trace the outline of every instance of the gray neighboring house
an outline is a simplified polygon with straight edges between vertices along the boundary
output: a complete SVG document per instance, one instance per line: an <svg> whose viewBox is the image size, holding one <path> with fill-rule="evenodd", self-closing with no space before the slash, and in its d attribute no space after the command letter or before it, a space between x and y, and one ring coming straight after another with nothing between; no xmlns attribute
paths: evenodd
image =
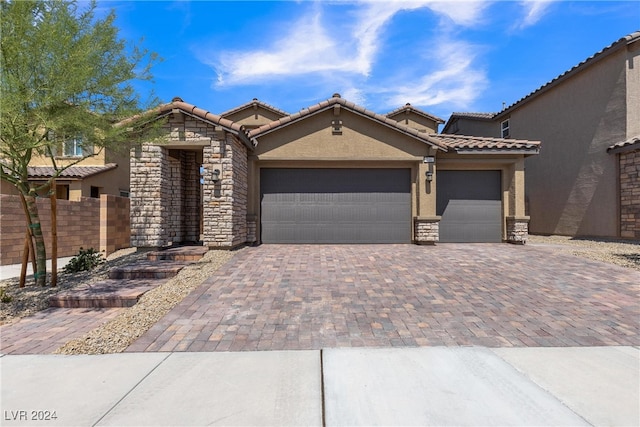
<svg viewBox="0 0 640 427"><path fill-rule="evenodd" d="M640 30L623 37L498 113L453 113L445 125L442 133L539 140L545 145L539 155L526 158L526 194L528 213L531 217L529 228L531 233L640 239Z"/></svg>

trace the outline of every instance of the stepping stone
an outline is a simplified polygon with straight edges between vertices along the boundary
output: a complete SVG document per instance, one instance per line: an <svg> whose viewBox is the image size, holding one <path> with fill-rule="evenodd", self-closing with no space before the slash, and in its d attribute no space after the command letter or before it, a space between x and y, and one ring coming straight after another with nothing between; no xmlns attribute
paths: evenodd
<svg viewBox="0 0 640 427"><path fill-rule="evenodd" d="M167 260L178 261L187 261L194 262L199 260L208 252L208 248L200 246L187 246L185 247L177 247L164 250L149 252L147 255L147 259L151 261Z"/></svg>
<svg viewBox="0 0 640 427"><path fill-rule="evenodd" d="M71 290L59 293L49 298L49 303L50 307L66 308L101 308L130 307L136 304L143 294L167 281L167 280L148 279L144 280L107 280L87 285L82 285Z"/></svg>
<svg viewBox="0 0 640 427"><path fill-rule="evenodd" d="M113 269L109 273L109 279L162 279L174 277L183 268L191 263L176 261L141 261L134 264L128 265Z"/></svg>

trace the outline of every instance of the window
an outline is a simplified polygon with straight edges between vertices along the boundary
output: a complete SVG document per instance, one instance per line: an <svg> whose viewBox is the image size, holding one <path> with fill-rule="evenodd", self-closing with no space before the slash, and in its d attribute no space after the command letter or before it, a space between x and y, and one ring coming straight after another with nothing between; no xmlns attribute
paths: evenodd
<svg viewBox="0 0 640 427"><path fill-rule="evenodd" d="M63 148L63 153L65 157L82 157L91 154L93 151L93 147L89 144L84 141L82 137L78 136L73 138L67 139L64 141Z"/></svg>
<svg viewBox="0 0 640 427"><path fill-rule="evenodd" d="M501 123L501 137L504 138L509 138L510 134L510 126L509 119L506 120L502 122Z"/></svg>
<svg viewBox="0 0 640 427"><path fill-rule="evenodd" d="M69 185L56 185L56 198L59 200L69 200Z"/></svg>
<svg viewBox="0 0 640 427"><path fill-rule="evenodd" d="M99 198L100 196L100 189L99 187L91 186L90 189L90 197L93 198Z"/></svg>

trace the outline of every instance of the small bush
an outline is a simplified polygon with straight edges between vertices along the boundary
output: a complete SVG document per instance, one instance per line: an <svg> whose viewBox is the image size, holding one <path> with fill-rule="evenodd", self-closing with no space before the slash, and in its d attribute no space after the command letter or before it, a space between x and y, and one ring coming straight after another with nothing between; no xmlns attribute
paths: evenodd
<svg viewBox="0 0 640 427"><path fill-rule="evenodd" d="M88 271L105 262L101 253L92 248L85 250L81 246L78 255L74 256L62 270L66 273L74 273L82 271Z"/></svg>
<svg viewBox="0 0 640 427"><path fill-rule="evenodd" d="M12 301L12 297L8 295L5 289L3 288L1 289L0 290L0 302L4 303L8 303Z"/></svg>

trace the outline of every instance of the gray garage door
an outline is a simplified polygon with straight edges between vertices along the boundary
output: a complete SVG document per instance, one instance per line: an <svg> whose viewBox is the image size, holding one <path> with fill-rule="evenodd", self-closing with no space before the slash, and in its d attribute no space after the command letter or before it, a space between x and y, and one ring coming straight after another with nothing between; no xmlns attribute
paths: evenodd
<svg viewBox="0 0 640 427"><path fill-rule="evenodd" d="M261 169L261 238L263 243L409 243L411 239L411 189L409 169Z"/></svg>
<svg viewBox="0 0 640 427"><path fill-rule="evenodd" d="M441 242L502 242L502 236L501 171L437 171L437 214L442 216L439 233Z"/></svg>

